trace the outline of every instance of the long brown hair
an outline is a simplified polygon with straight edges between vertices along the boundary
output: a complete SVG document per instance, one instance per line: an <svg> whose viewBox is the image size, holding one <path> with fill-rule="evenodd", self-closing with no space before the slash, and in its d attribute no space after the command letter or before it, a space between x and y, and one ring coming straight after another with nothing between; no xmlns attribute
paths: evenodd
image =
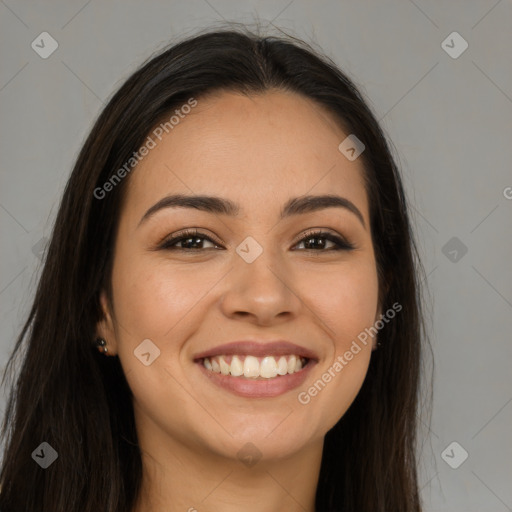
<svg viewBox="0 0 512 512"><path fill-rule="evenodd" d="M326 436L316 500L316 511L375 512L379 511L416 512L421 511L417 477L416 434L422 347L425 343L419 276L422 270L409 219L408 209L400 175L380 125L353 82L326 57L299 40L289 37L261 37L242 29L210 31L191 37L159 53L129 77L104 108L80 152L63 195L31 310L18 338L3 379L14 370L16 358L22 358L21 367L10 392L2 429L5 451L0 476L0 511L132 512L143 474L135 427L131 393L117 357L103 358L93 346L97 321L101 320L100 291L106 289L110 299L113 249L120 208L129 175L100 200L94 193L137 151L158 121L192 97L198 99L210 92L228 90L251 94L273 89L294 91L327 108L347 132L356 135L368 149L361 155L370 209L371 232L376 255L382 312L397 302L404 308L378 335L382 347L373 354L364 384L350 408ZM44 471L30 456L43 441L49 443L58 453L58 460Z"/></svg>

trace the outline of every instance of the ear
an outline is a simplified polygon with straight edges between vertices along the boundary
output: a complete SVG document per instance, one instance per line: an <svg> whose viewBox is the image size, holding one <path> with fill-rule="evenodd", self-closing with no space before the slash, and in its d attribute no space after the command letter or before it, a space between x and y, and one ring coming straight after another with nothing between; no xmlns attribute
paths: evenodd
<svg viewBox="0 0 512 512"><path fill-rule="evenodd" d="M103 316L101 320L97 323L96 330L97 337L105 340L108 351L106 355L117 355L117 339L110 305L105 291L103 289L100 294L100 302Z"/></svg>

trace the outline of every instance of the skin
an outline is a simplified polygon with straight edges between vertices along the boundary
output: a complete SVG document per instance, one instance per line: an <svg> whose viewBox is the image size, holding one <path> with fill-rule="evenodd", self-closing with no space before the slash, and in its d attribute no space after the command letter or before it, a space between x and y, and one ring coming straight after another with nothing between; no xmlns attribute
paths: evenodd
<svg viewBox="0 0 512 512"><path fill-rule="evenodd" d="M337 148L346 135L327 111L308 99L291 92L273 91L249 97L231 92L218 93L198 100L198 105L158 143L131 174L117 232L112 279L113 305L108 303L105 293L100 294L105 316L98 326L98 334L107 340L108 355L118 355L134 397L135 420L144 464L143 488L134 512L181 510L186 511L313 511L324 436L346 412L362 385L377 338L370 341L306 406L298 402L297 393L306 390L345 353L360 333L380 318L377 273L361 159L350 162ZM278 397L258 399L239 397L210 383L193 361L193 355L220 344L248 337L283 338L317 351L318 362L303 385ZM172 193L217 195L239 203L241 210L236 217L183 208L165 208L138 225L145 212L162 198ZM290 198L305 195L335 194L349 199L361 211L366 227L347 209L333 207L278 220L281 207ZM156 248L161 240L185 228L196 228L212 239L190 252ZM323 239L327 247L307 250L302 234L311 227L343 236L356 246L352 251L329 251L335 244ZM263 247L263 253L249 265L234 250L249 235ZM133 353L144 339L152 339L161 355L146 367ZM262 455L256 464L247 468L236 454L250 441Z"/></svg>

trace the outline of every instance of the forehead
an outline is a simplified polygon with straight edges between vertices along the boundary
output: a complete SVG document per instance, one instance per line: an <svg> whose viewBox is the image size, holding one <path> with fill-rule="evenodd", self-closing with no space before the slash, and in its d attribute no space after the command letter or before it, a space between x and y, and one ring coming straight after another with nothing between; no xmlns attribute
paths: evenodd
<svg viewBox="0 0 512 512"><path fill-rule="evenodd" d="M273 207L268 201L270 196L277 211L288 198L309 194L339 193L357 205L368 222L367 203L361 158L351 162L340 153L338 146L347 135L327 110L313 101L295 93L280 91L270 91L262 94L248 96L232 92L219 92L197 100L197 105L187 114L174 119L173 127L159 139L150 133L156 144L134 170L130 176L125 205L135 214L150 206L167 194L173 193L218 195L232 199L240 204L242 214L270 212Z"/></svg>

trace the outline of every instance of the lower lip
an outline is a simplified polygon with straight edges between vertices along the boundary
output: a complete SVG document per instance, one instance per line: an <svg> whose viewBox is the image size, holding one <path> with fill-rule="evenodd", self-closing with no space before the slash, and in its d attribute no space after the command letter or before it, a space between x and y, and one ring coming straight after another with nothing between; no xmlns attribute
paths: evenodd
<svg viewBox="0 0 512 512"><path fill-rule="evenodd" d="M281 395L298 387L302 384L317 361L309 360L305 367L299 371L294 373L269 379L263 379L259 380L242 377L236 377L225 375L208 370L204 366L201 361L196 363L199 367L200 371L212 382L220 387L229 391L236 395L251 398L262 398L275 397Z"/></svg>

